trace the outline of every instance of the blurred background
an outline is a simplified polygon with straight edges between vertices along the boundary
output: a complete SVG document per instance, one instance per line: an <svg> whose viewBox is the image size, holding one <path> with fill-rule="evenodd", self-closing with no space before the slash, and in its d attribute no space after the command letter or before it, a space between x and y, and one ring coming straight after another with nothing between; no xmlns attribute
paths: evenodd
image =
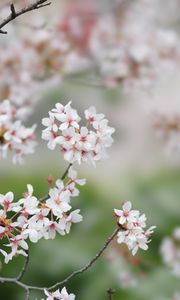
<svg viewBox="0 0 180 300"><path fill-rule="evenodd" d="M58 236L55 240L41 240L36 244L30 244L30 264L23 281L31 285L47 286L61 280L73 271L83 266L96 254L115 227L116 221L113 216L113 208L120 208L124 200L131 200L134 207L147 215L147 224L157 226L147 252L139 251L135 258L131 257L126 248L114 242L94 266L85 273L71 280L66 287L68 291L74 293L79 300L85 300L96 299L101 300L108 299L106 289L111 288L115 290L113 299L142 300L157 300L180 299L172 298L173 294L180 291L178 277L173 275L169 267L164 264L160 251L161 243L166 236L171 236L174 229L180 226L180 196L179 132L173 139L173 147L169 147L170 140L168 136L160 134L153 122L158 113L168 118L175 115L180 116L179 96L180 92L180 75L177 56L171 52L172 66L159 74L145 87L139 78L140 85L135 88L128 84L123 85L124 77L119 78L104 78L101 72L92 70L92 65L80 71L75 71L70 74L60 73L60 82L42 86L38 89L38 101L33 104L33 112L26 121L27 125L38 124L37 131L38 144L35 154L26 157L24 165L13 165L10 156L6 159L0 159L0 193L4 194L9 191L13 191L17 199L23 194L28 183L32 184L37 198L47 194L47 179L50 174L56 179L62 175L67 165L59 151L50 151L41 139L42 124L41 119L47 116L49 110L58 102L65 104L72 99L72 107L77 109L80 115L90 106L95 106L98 112L105 114L109 121L110 126L115 127L114 143L109 152L109 160L98 162L96 169L87 165L75 166L78 171L80 178L87 178L87 184L80 189L80 196L74 200L74 208L80 208L84 218L83 222L74 226L70 234L63 237ZM160 0L144 1L105 1L92 2L96 9L93 13L90 8L86 9L91 2L84 0L83 23L89 18L88 12L96 17L103 16L110 13L114 17L114 7L123 5L132 6L132 2L138 5L134 7L135 15L140 12L140 17L150 15L149 29L155 31L160 28L173 31L176 35L178 42L180 23L179 14L180 0L165 1ZM0 36L2 48L12 42L11 37L18 40L29 34L29 24L42 27L45 21L45 29L53 25L53 19L69 18L68 11L69 7L79 7L80 1L73 1L53 0L51 6L28 14L7 27L9 37ZM25 299L24 291L14 285L6 284L0 284L0 299L17 300ZM6 266L1 255L0 262L0 275L9 277L17 275L23 263L23 257L17 257ZM8 11L9 1L3 0L1 4L3 17ZM19 9L32 1L13 1ZM41 299L43 294L32 291L30 299ZM151 40L149 48L154 47Z"/></svg>

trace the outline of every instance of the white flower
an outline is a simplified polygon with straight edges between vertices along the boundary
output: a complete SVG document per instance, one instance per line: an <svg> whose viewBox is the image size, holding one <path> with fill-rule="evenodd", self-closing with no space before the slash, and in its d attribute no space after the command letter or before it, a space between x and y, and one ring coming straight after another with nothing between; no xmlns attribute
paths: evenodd
<svg viewBox="0 0 180 300"><path fill-rule="evenodd" d="M126 201L122 207L122 210L114 209L115 215L120 218L119 219L118 221L120 225L127 223L125 222L130 222L132 223L136 221L137 220L136 218L139 214L139 212L134 210L131 210L132 206L131 202L129 201L127 201L127 203Z"/></svg>
<svg viewBox="0 0 180 300"><path fill-rule="evenodd" d="M10 243L7 245L6 246L11 248L11 251L8 255L5 250L0 249L0 252L4 255L5 259L5 263L7 263L15 256L19 254L24 255L22 256L27 256L27 253L24 251L28 250L28 244L24 241L23 237L19 235L20 236L18 236L11 238L10 239ZM20 247L23 249L18 249Z"/></svg>
<svg viewBox="0 0 180 300"><path fill-rule="evenodd" d="M81 162L88 162L96 166L95 161L106 158L107 156L106 152L106 148L108 148L112 145L113 141L111 135L114 133L115 129L108 126L108 120L104 118L104 114L97 114L95 108L91 107L90 109L85 111L85 116L88 121L86 125L81 127L79 125L80 118L78 115L76 110L71 107L71 101L65 106L61 105L60 103L56 104L56 108L53 108L49 113L50 116L54 116L56 120L55 125L59 127L57 131L57 127L54 128L54 118L44 118L42 122L47 128L43 130L42 134L42 138L48 142L47 147L53 151L57 145L60 145L60 150L64 155L65 160L71 163L77 162L81 165ZM86 127L90 126L91 128Z"/></svg>
<svg viewBox="0 0 180 300"><path fill-rule="evenodd" d="M42 233L41 232L37 232L39 231L35 228L29 227L31 228L25 229L22 231L22 236L24 236L25 240L28 236L29 237L30 241L34 243L37 243L40 238L42 237Z"/></svg>
<svg viewBox="0 0 180 300"><path fill-rule="evenodd" d="M65 142L65 144L70 143L68 144L72 143L71 144L75 143L76 139L76 133L74 127L71 127L67 129L62 131L62 135L57 138L56 140L57 144L63 145Z"/></svg>
<svg viewBox="0 0 180 300"><path fill-rule="evenodd" d="M127 245L129 250L132 251L132 255L136 254L139 248L146 250L148 249L148 243L150 242L149 238L152 234L153 233L156 226L151 226L149 229L145 230L146 224L146 218L145 214L140 215L140 211L131 210L132 206L131 202L129 201L123 205L122 210L114 209L115 215L118 219L118 223L121 227L119 228L121 228L117 235L117 241L119 244L124 243Z"/></svg>
<svg viewBox="0 0 180 300"><path fill-rule="evenodd" d="M45 299L48 300L56 300L54 299L61 300L73 300L75 299L75 295L73 294L68 294L68 293L65 287L61 290L61 292L58 290L54 292L49 292L46 290L44 291L46 296L49 296Z"/></svg>
<svg viewBox="0 0 180 300"><path fill-rule="evenodd" d="M71 108L71 102L69 102L64 108L64 112L59 114L57 114L55 115L57 120L58 120L62 123L59 128L60 130L64 130L68 128L70 126L74 127L74 128L78 129L79 127L78 122L79 124L80 119L78 115L76 110Z"/></svg>
<svg viewBox="0 0 180 300"><path fill-rule="evenodd" d="M62 226L58 223L54 221L49 221L45 228L44 228L43 232L42 232L45 239L54 239L56 236L56 232L57 232L61 235L65 235L64 227L63 229Z"/></svg>
<svg viewBox="0 0 180 300"><path fill-rule="evenodd" d="M58 139L59 135L59 134L53 132L48 129L47 129L43 131L42 134L42 139L47 140L48 142L48 147L50 150L54 150L57 144Z"/></svg>
<svg viewBox="0 0 180 300"><path fill-rule="evenodd" d="M64 104L63 106L61 103L58 103L54 106L57 108L52 109L52 111L56 117L56 114L63 114L65 110ZM68 105L70 104L69 102Z"/></svg>
<svg viewBox="0 0 180 300"><path fill-rule="evenodd" d="M69 211L71 208L72 207L68 204L69 200L69 192L67 191L62 191L61 194L57 188L52 188L54 189L50 189L49 194L50 197L46 202L47 207L50 208L55 216L60 217L64 214L62 213Z"/></svg>
<svg viewBox="0 0 180 300"><path fill-rule="evenodd" d="M9 211L11 210L13 205L12 204L14 197L13 193L12 192L8 192L8 193L4 195L0 194L0 204L3 208L5 211Z"/></svg>
<svg viewBox="0 0 180 300"><path fill-rule="evenodd" d="M44 229L42 228L49 224L49 218L47 217L49 213L50 209L48 208L43 208L41 209L34 215L28 220L28 224L30 228L31 227L37 228L38 231Z"/></svg>
<svg viewBox="0 0 180 300"><path fill-rule="evenodd" d="M35 134L36 124L29 128L24 126L23 127L21 120L18 119L20 115L20 109L16 109L10 102L9 100L4 100L0 106L0 136L1 140L0 147L0 152L3 158L6 158L8 152L11 151L13 154L13 163L22 163L24 155L34 153L34 149L36 145L35 138Z"/></svg>
<svg viewBox="0 0 180 300"><path fill-rule="evenodd" d="M87 119L88 123L94 125L92 124L96 121L97 122L101 121L104 117L104 114L97 114L96 109L94 106L91 106L89 109L85 110L85 118Z"/></svg>
<svg viewBox="0 0 180 300"><path fill-rule="evenodd" d="M13 124L11 126L9 130L5 133L4 138L8 141L12 140L10 141L17 143L21 143L21 138L19 136L21 125L21 121L17 120L19 121L17 121Z"/></svg>
<svg viewBox="0 0 180 300"><path fill-rule="evenodd" d="M68 172L68 176L71 180L71 183L75 183L82 186L86 184L86 179L77 179L77 171L72 168L74 167L70 167Z"/></svg>
<svg viewBox="0 0 180 300"><path fill-rule="evenodd" d="M72 212L67 216L65 216L61 219L59 221L59 225L61 229L66 231L66 233L69 233L71 228L71 226L73 223L77 223L81 222L83 218L82 217L80 214L80 210L78 209Z"/></svg>
<svg viewBox="0 0 180 300"><path fill-rule="evenodd" d="M173 232L172 237L165 237L161 243L160 252L162 256L162 258L165 264L166 265L170 268L174 276L175 276L179 278L180 276L180 256L179 237L179 227L176 227Z"/></svg>
<svg viewBox="0 0 180 300"><path fill-rule="evenodd" d="M42 120L42 124L47 127L47 128L49 131L52 130L55 132L59 131L58 130L58 127L55 120L55 116L50 112L49 114L49 118L43 118Z"/></svg>
<svg viewBox="0 0 180 300"><path fill-rule="evenodd" d="M13 202L14 196L12 192L8 192L7 194L3 195L0 194L0 204L2 208L0 211L0 239L8 238L9 242L6 246L11 248L11 252L7 253L4 249L0 249L0 251L5 258L5 262L7 263L18 255L22 255L27 256L26 250L28 249L27 239L36 244L41 238L48 239L54 239L57 232L62 236L69 233L72 224L82 222L82 217L79 208L71 212L71 197L77 196L79 192L76 187L76 184L83 185L85 184L85 179L78 179L77 172L71 167L68 172L67 176L67 180L56 180L56 187L49 189L49 196L47 200L38 200L34 195L33 185L29 184L27 186L27 190L24 194L23 197L16 202ZM63 290L62 295L67 294Z"/></svg>
<svg viewBox="0 0 180 300"><path fill-rule="evenodd" d="M27 186L28 190L25 194L24 197L25 195L25 197L19 200L18 203L20 205L22 205L22 210L26 212L31 215L32 215L38 212L39 211L38 204L39 206L39 202L35 196L33 196L33 189L32 185L28 184Z"/></svg>

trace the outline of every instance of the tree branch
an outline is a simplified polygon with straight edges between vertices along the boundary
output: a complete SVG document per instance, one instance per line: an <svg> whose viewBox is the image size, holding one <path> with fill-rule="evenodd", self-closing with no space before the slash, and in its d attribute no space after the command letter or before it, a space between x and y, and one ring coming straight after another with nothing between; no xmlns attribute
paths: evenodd
<svg viewBox="0 0 180 300"><path fill-rule="evenodd" d="M68 276L63 280L59 282L48 288L45 289L49 290L52 290L57 288L62 285L66 284L69 280L78 275L83 273L89 269L98 259L104 252L108 246L117 234L121 228L122 227L119 227L115 229L113 233L107 240L104 245L94 257L83 267L76 271L75 271Z"/></svg>
<svg viewBox="0 0 180 300"><path fill-rule="evenodd" d="M94 264L101 256L114 238L120 230L124 230L123 226L118 226L114 231L110 237L108 238L103 246L95 256L83 267L73 272L64 279L64 280L60 281L49 287L43 287L33 286L26 284L21 281L27 269L29 261L29 253L25 260L25 262L18 276L14 278L8 278L0 277L0 283L12 283L17 285L24 289L26 293L26 300L29 300L30 296L30 292L31 290L35 290L44 291L45 289L50 291L55 289L62 285L63 285L76 276L81 274L85 272L94 265ZM65 172L63 174L61 178L61 180L65 179L72 164L70 163L67 168ZM41 197L41 201L47 199L48 195L42 198ZM112 300L112 297L108 299Z"/></svg>
<svg viewBox="0 0 180 300"><path fill-rule="evenodd" d="M29 300L30 298L30 291L28 287L26 290L26 300Z"/></svg>
<svg viewBox="0 0 180 300"><path fill-rule="evenodd" d="M49 287L40 287L28 285L24 283L21 282L21 278L23 277L11 278L6 278L0 277L0 282L3 283L13 283L23 288L26 292L26 300L29 300L29 294L30 290L35 290L44 291L45 289L50 291L57 288L62 285L66 283L71 279L76 276L85 272L99 259L109 245L120 230L124 230L125 229L121 226L119 226L119 227L115 229L111 236L108 238L103 246L95 256L83 267L76 271L75 271L68 276L63 280ZM22 271L23 275L25 274Z"/></svg>
<svg viewBox="0 0 180 300"><path fill-rule="evenodd" d="M61 180L64 180L66 177L70 168L72 165L72 163L70 163L67 168L63 175L62 174Z"/></svg>
<svg viewBox="0 0 180 300"><path fill-rule="evenodd" d="M52 3L47 1L49 0L37 0L37 1L18 11L15 10L15 7L13 3L10 6L10 15L5 19L1 22L0 23L0 33L3 34L7 34L7 31L4 31L2 28L10 22L20 16L24 14L33 10L39 9L43 7L47 6L51 4Z"/></svg>
<svg viewBox="0 0 180 300"><path fill-rule="evenodd" d="M29 261L29 252L26 253L28 254L26 258L25 256L25 262L22 269L17 277L17 280L20 281L21 281L21 280L23 277L28 267Z"/></svg>
<svg viewBox="0 0 180 300"><path fill-rule="evenodd" d="M113 296L113 294L116 292L111 288L110 287L107 291L108 297L109 300L112 300Z"/></svg>
<svg viewBox="0 0 180 300"><path fill-rule="evenodd" d="M63 180L65 179L71 166L72 166L72 163L70 163L67 168L63 174L60 179ZM49 194L47 195L46 195L40 198L39 201L42 202L48 199L49 198Z"/></svg>

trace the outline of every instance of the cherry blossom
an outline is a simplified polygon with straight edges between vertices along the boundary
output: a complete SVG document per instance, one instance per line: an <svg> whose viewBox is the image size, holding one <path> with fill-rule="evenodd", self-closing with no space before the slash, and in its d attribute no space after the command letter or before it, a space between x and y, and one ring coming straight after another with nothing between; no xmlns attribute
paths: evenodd
<svg viewBox="0 0 180 300"><path fill-rule="evenodd" d="M175 69L175 62L179 63L179 38L176 33L172 30L162 28L155 21L154 14L151 13L153 8L151 4L144 1L136 1L128 5L120 5L113 10L113 13L109 14L105 14L98 19L95 27L92 32L89 44L90 50L98 69L100 75L105 85L112 88L121 83L128 91L132 86L141 87L149 87L153 83L154 79L160 76L163 70ZM115 15L115 10L120 12L121 17ZM146 8L149 4L149 9Z"/></svg>
<svg viewBox="0 0 180 300"><path fill-rule="evenodd" d="M71 226L73 223L77 223L81 222L83 218L82 217L80 214L80 210L78 209L76 210L71 212L67 217L67 215L63 215L65 216L59 220L59 224L62 229L65 230L66 233L69 233L71 228Z"/></svg>
<svg viewBox="0 0 180 300"><path fill-rule="evenodd" d="M69 193L70 192L66 191L59 192L59 190L55 188L54 188L49 191L49 195L50 197L46 202L47 207L50 208L55 216L60 217L66 212L70 210L71 208L72 207L68 204L69 200Z"/></svg>
<svg viewBox="0 0 180 300"><path fill-rule="evenodd" d="M145 214L141 215L139 211L137 211L131 210L132 206L131 202L127 200L122 207L122 210L116 209L114 209L115 217L117 217L119 226L123 229L119 231L117 235L117 241L119 244L124 243L128 246L128 249L133 252L131 253L134 255L136 254L139 248L146 250L148 249L148 243L150 242L149 238L152 234L156 226L151 226L149 229L145 230L146 224L146 218Z"/></svg>
<svg viewBox="0 0 180 300"><path fill-rule="evenodd" d="M77 171L72 168L74 167L70 167L68 173L68 178L70 179L70 183L72 183L77 184L82 186L86 184L86 179L78 179L77 176Z"/></svg>
<svg viewBox="0 0 180 300"><path fill-rule="evenodd" d="M176 228L175 228L171 237L165 237L162 242L161 244L160 251L164 264L168 266L171 270L174 275L179 278L180 276L180 246L179 248L180 234L179 236L180 228L178 227Z"/></svg>
<svg viewBox="0 0 180 300"><path fill-rule="evenodd" d="M27 253L23 250L28 250L28 245L23 239L21 236L15 236L17 237L10 238L10 243L7 245L5 246L11 247L11 253L7 254L4 250L0 249L0 252L4 255L5 259L5 263L7 263L15 256L19 254L24 255L22 256L27 256ZM18 247L19 247L23 248L19 250Z"/></svg>
<svg viewBox="0 0 180 300"><path fill-rule="evenodd" d="M12 208L12 202L14 198L14 196L12 192L9 192L5 195L1 195L0 193L0 204L3 208L5 212L10 211Z"/></svg>
<svg viewBox="0 0 180 300"><path fill-rule="evenodd" d="M12 34L6 43L1 43L0 54L1 58L0 67L1 71L0 78L0 99L3 100L7 98L21 110L23 118L31 114L37 102L40 101L40 88L46 86L46 82L49 86L62 84L63 80L76 74L83 74L84 70L98 73L100 82L110 88L116 87L118 84L122 84L126 89L132 86L150 86L161 73L170 69L177 69L180 55L179 50L179 38L173 29L163 29L156 20L152 11L156 10L150 2L142 1L129 2L115 5L112 5L112 11L108 13L100 13L97 5L91 1L84 2L79 0L76 4L72 3L66 5L65 9L61 16L56 15L49 26L29 26L28 32L23 30L19 31L14 25L13 30L16 34ZM67 127L69 122L67 113L67 122L63 121L63 126ZM43 24L47 22L41 16ZM118 16L123 14L123 18Z"/></svg>
<svg viewBox="0 0 180 300"><path fill-rule="evenodd" d="M1 254L5 257L5 263L7 263L16 256L19 255L27 256L28 244L28 240L36 244L41 239L54 239L57 233L61 235L69 234L72 224L81 222L83 218L80 213L80 209L72 210L71 197L79 196L79 191L76 186L85 184L87 180L78 178L77 171L71 166L67 173L67 177L63 180L58 179L56 182L56 186L49 189L48 195L45 200L41 201L34 194L34 190L31 184L27 184L27 191L24 193L22 198L14 202L14 195L11 191L4 195L0 194L0 239L8 239L9 243L4 245L12 250L8 254L5 249L0 249Z"/></svg>
<svg viewBox="0 0 180 300"><path fill-rule="evenodd" d="M161 29L148 14L139 14L136 4L126 5L123 11L123 18L119 18L122 6L113 8L111 13L97 13L97 8L89 2L87 6L81 1L77 10L71 4L62 17L53 21L52 27L30 28L28 34L24 34L23 30L17 33L17 40L10 37L9 43L4 42L0 50L1 59L0 64L1 73L0 78L0 152L4 158L9 152L13 152L13 163L22 162L24 155L33 153L36 145L35 134L36 124L26 128L22 123L33 111L35 104L39 99L40 88L47 83L50 85L62 83L63 79L70 78L77 73L83 75L83 71L91 71L99 75L100 82L110 88L115 87L120 83L128 87L136 83L147 86L162 72L176 65L179 59L179 38L173 31ZM96 167L96 162L107 157L107 149L111 147L113 141L112 134L116 131L110 125L104 114L96 112L96 107L91 107L84 112L84 123L70 101L65 105L58 103L49 112L47 117L42 119L42 124L45 128L42 132L42 137L47 143L47 147L51 150L58 149L70 164L65 174L55 182L55 187L51 182L46 196L38 199L34 194L34 190L31 184L27 184L27 190L20 199L14 200L14 193L8 192L4 195L0 194L0 238L3 242L0 251L6 264L18 255L28 256L29 242L36 243L41 239L54 239L57 234L63 236L70 233L72 225L83 220L80 209L74 209L74 202L72 198L79 195L78 186L83 186L87 180L79 178L71 164L87 162ZM146 216L137 210L132 210L132 205L129 200L119 209L114 209L118 227L102 249L85 268L71 274L78 274L89 268L102 253L113 239L117 232L117 244L125 243L134 256L139 249L147 250L155 226L146 229ZM50 288L44 291L47 300L75 300L75 294L68 294L65 286L61 291L49 292ZM28 299L29 290L35 288L26 285L20 281L19 276L14 279L10 277L9 282L14 282L26 289ZM124 278L120 278L129 286L133 286L135 282L125 274ZM179 269L179 261L172 265L178 275ZM174 238L178 240L180 236L178 228L174 234ZM168 248L174 247L170 240L163 249ZM170 256L166 260L170 265L175 257ZM179 260L179 250L175 249L176 259ZM86 16L90 12L93 16ZM141 29L145 30L145 36ZM174 130L179 131L179 127Z"/></svg>
<svg viewBox="0 0 180 300"><path fill-rule="evenodd" d="M64 185L63 181L61 180L57 180L56 183L56 187L57 187L59 191L68 191L70 196L73 197L77 197L79 195L79 191L77 187L77 185L84 186L86 182L86 179L79 179L77 175L77 171L71 166L69 169L67 176L68 178L68 182Z"/></svg>
<svg viewBox="0 0 180 300"><path fill-rule="evenodd" d="M73 294L68 294L68 293L65 287L61 290L62 291L58 290L57 291L50 293L52 292L48 292L47 290L44 291L46 296L47 296L46 300L53 300L57 299L62 300L73 300L75 299L75 295Z"/></svg>
<svg viewBox="0 0 180 300"><path fill-rule="evenodd" d="M85 111L85 116L91 129L89 127L85 126L80 127L79 123L81 119L80 118L76 110L71 108L71 101L68 104L64 106L58 102L55 109L54 107L49 113L50 117L42 119L42 124L47 127L42 132L42 138L47 141L49 141L47 145L49 149L54 150L56 146L60 146L60 150L64 155L64 159L73 164L76 160L80 165L82 161L83 162L88 162L94 165L96 161L107 157L106 148L108 148L112 145L113 141L111 135L115 132L114 128L108 126L108 120L104 118L104 114L97 114L95 108L90 107L90 109ZM52 115L54 116L53 121L59 129L59 131L54 130L52 126L48 126L52 121Z"/></svg>
<svg viewBox="0 0 180 300"><path fill-rule="evenodd" d="M169 110L167 111L169 112L156 112L152 115L152 119L153 127L158 138L159 138L163 141L165 145L165 149L168 155L170 154L170 155L174 154L175 157L179 157L180 147L180 121L179 110L178 106L177 106L173 108L177 111L173 112Z"/></svg>
<svg viewBox="0 0 180 300"><path fill-rule="evenodd" d="M17 120L18 116L18 110L15 106L11 104L9 100L4 100L0 105L0 152L3 157L6 157L8 152L13 152L13 162L16 163L18 162L22 164L24 155L33 153L36 145L35 138L35 134L36 124L29 128L24 126L20 120Z"/></svg>
<svg viewBox="0 0 180 300"><path fill-rule="evenodd" d="M137 217L139 214L139 212L137 211L133 211L131 210L132 206L131 202L130 201L126 202L122 207L122 210L119 210L115 209L114 211L116 216L119 217L119 221L118 221L121 225L127 222L131 223L136 222Z"/></svg>

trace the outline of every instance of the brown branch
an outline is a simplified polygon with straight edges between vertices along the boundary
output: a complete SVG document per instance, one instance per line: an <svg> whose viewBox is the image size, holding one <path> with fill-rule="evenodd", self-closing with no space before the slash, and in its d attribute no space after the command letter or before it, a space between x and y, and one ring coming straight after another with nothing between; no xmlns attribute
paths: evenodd
<svg viewBox="0 0 180 300"><path fill-rule="evenodd" d="M59 282L48 288L46 289L51 290L52 290L57 288L62 285L66 283L71 279L76 276L83 273L89 269L98 259L104 252L108 246L117 234L121 228L122 227L119 227L115 229L113 233L107 240L104 245L94 257L83 267L76 271L75 271L65 278L63 281Z"/></svg>
<svg viewBox="0 0 180 300"><path fill-rule="evenodd" d="M14 19L16 18L16 13L15 8L13 2L10 6L11 14L11 18Z"/></svg>
<svg viewBox="0 0 180 300"><path fill-rule="evenodd" d="M21 281L21 280L23 277L28 267L29 261L29 250L27 253L27 257L25 257L25 262L22 268L22 269L17 277L17 280L20 281Z"/></svg>
<svg viewBox="0 0 180 300"><path fill-rule="evenodd" d="M109 300L112 300L113 296L113 294L116 292L111 288L110 287L107 291L108 297Z"/></svg>
<svg viewBox="0 0 180 300"><path fill-rule="evenodd" d="M109 245L120 230L124 230L123 227L119 227L115 229L113 233L106 241L104 245L94 257L83 267L76 271L75 271L68 276L63 280L49 287L40 287L28 285L24 283L22 283L18 278L6 278L0 277L0 282L3 283L13 283L25 289L26 293L26 300L29 300L29 294L30 290L35 290L44 291L45 289L48 290L52 290L57 288L62 285L66 283L71 279L76 276L85 272L94 265L94 264L101 256Z"/></svg>
<svg viewBox="0 0 180 300"><path fill-rule="evenodd" d="M7 31L4 31L2 28L13 20L22 15L33 10L39 9L43 7L48 6L52 3L47 1L49 0L37 0L35 2L20 10L16 11L14 4L11 4L10 7L10 15L5 19L1 22L0 23L0 33L3 34L7 34Z"/></svg>
<svg viewBox="0 0 180 300"><path fill-rule="evenodd" d="M22 269L17 277L13 278L8 278L0 277L0 283L12 283L19 286L25 290L26 292L26 300L29 300L30 296L30 292L31 290L35 290L44 291L45 289L50 291L57 288L62 285L63 285L76 276L81 274L85 272L94 265L94 264L101 256L109 245L120 230L124 230L123 226L118 226L114 231L110 237L108 238L103 246L95 256L83 267L73 272L64 279L65 280L60 281L49 287L43 287L33 286L26 284L21 281L27 269L29 261L29 252ZM68 174L69 168L73 165L70 163L61 178L62 181ZM42 199L45 199L49 196L46 196ZM110 300L113 298L109 298Z"/></svg>
<svg viewBox="0 0 180 300"><path fill-rule="evenodd" d="M62 174L61 180L64 180L66 177L70 168L72 165L72 163L70 163L67 168L63 175Z"/></svg>
<svg viewBox="0 0 180 300"><path fill-rule="evenodd" d="M60 179L63 180L65 179L71 166L72 166L72 163L70 163L67 168L63 174ZM48 199L49 198L49 194L48 194L44 196L39 199L40 202L42 202Z"/></svg>

